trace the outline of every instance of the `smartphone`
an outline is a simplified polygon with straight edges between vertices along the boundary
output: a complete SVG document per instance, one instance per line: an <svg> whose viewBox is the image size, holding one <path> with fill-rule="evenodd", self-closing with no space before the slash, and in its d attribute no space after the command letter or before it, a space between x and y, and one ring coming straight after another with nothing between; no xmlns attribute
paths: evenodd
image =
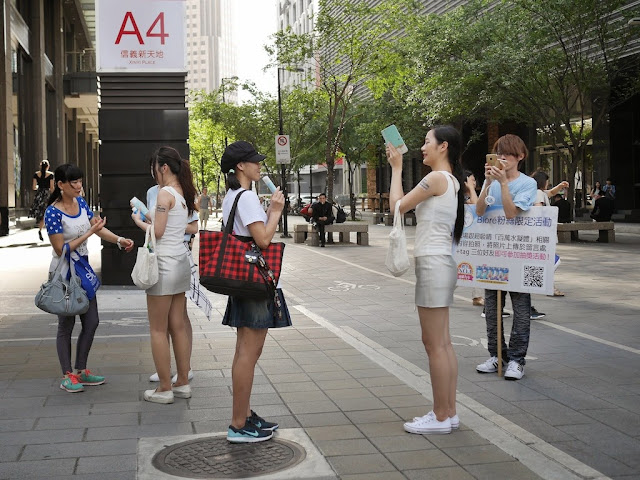
<svg viewBox="0 0 640 480"><path fill-rule="evenodd" d="M487 154L486 157L486 163L490 165L491 166L495 166L502 170L504 166L503 162L498 159L498 155L496 154Z"/></svg>
<svg viewBox="0 0 640 480"><path fill-rule="evenodd" d="M381 132L386 144L387 143L391 143L394 147L398 149L400 153L405 154L408 150L408 149L397 128L394 123L384 129Z"/></svg>

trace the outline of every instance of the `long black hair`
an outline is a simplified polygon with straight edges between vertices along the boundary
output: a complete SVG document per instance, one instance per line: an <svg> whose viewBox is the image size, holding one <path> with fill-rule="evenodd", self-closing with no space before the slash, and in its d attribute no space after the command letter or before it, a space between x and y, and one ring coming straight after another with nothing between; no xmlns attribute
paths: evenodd
<svg viewBox="0 0 640 480"><path fill-rule="evenodd" d="M177 177L183 192L183 196L187 204L189 215L192 215L195 209L195 201L196 191L188 162L182 159L178 151L171 147L163 146L153 153L151 159L154 173L156 166L168 165L170 169Z"/></svg>
<svg viewBox="0 0 640 480"><path fill-rule="evenodd" d="M42 160L40 167L41 178L43 179L46 178L46 173L49 167L49 162L46 160Z"/></svg>
<svg viewBox="0 0 640 480"><path fill-rule="evenodd" d="M456 243L461 239L464 223L464 214L465 192L464 183L466 179L463 170L461 162L462 144L461 134L457 129L450 125L438 125L431 129L439 145L446 141L448 145L447 152L448 158L452 171L452 173L459 183L457 213L454 229L454 239Z"/></svg>
<svg viewBox="0 0 640 480"><path fill-rule="evenodd" d="M49 197L47 205L51 205L56 201L61 199L61 191L58 185L58 182L66 183L83 178L83 171L78 166L66 163L57 167L54 172L54 184L55 182L54 190Z"/></svg>
<svg viewBox="0 0 640 480"><path fill-rule="evenodd" d="M241 184L236 174L235 169L231 169L225 176L225 185L227 190L236 190L240 188L241 188Z"/></svg>

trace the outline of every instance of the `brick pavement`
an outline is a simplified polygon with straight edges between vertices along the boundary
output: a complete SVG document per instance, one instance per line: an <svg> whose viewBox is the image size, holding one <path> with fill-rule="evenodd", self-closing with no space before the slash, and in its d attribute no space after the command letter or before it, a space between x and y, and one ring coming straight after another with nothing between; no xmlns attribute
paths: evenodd
<svg viewBox="0 0 640 480"><path fill-rule="evenodd" d="M549 316L532 324L532 338L525 378L517 383L475 373L475 365L486 357L483 322L464 288L457 291L452 314L452 333L460 364L459 394L461 430L445 436L423 437L404 433L402 421L429 410L430 396L428 369L413 305L413 274L396 279L386 274L383 265L387 227L371 226L371 247L335 245L321 250L292 243L287 247L283 283L295 327L270 332L257 372L252 405L261 415L277 419L283 429L302 428L342 479L449 478L637 478L640 474L640 400L638 315L640 307L636 286L640 276L635 267L640 235L619 233L616 244L604 245L588 242L559 246L563 262L557 276L558 286L568 294L565 298L534 297L534 304ZM153 368L148 341L144 295L136 290L106 287L99 293L101 320L89 365L107 376L108 384L74 395L60 391L55 343L56 320L32 307L33 292L18 286L3 293L0 311L0 478L136 478L138 440L225 431L231 411L230 368L235 342L235 332L219 324L226 300L222 296L210 295L217 313L211 323L190 306L194 329L194 398L166 406L141 401ZM29 250L27 232L19 232L0 242L0 256L46 255L45 249Z"/></svg>

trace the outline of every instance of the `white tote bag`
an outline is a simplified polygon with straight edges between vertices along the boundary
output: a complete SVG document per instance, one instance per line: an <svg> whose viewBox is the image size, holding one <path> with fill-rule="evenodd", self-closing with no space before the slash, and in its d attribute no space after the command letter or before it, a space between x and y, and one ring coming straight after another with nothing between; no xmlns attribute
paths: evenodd
<svg viewBox="0 0 640 480"><path fill-rule="evenodd" d="M390 273L396 277L404 274L410 268L410 263L407 250L405 230L404 229L404 215L399 212L401 202L397 201L395 206L394 221L393 227L389 235L389 246L386 259L385 264Z"/></svg>
<svg viewBox="0 0 640 480"><path fill-rule="evenodd" d="M145 238L145 242L143 246L138 248L136 262L132 271L131 277L135 285L141 289L145 290L150 288L158 282L159 278L157 258L155 251L156 247L156 241L155 237L154 226L150 225L146 231Z"/></svg>

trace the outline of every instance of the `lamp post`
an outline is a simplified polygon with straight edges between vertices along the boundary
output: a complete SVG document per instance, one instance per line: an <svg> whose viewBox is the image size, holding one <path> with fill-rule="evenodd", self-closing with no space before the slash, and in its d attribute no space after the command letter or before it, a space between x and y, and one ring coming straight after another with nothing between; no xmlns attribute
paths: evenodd
<svg viewBox="0 0 640 480"><path fill-rule="evenodd" d="M280 238L292 238L288 233L288 219L287 214L289 206L289 200L287 191L286 170L285 164L281 164L281 178L282 191L285 197L285 205L283 215L283 232ZM279 135L284 135L282 109L280 70L284 71L285 67L277 67L278 102ZM289 68L290 71L304 72L304 70L300 68Z"/></svg>

